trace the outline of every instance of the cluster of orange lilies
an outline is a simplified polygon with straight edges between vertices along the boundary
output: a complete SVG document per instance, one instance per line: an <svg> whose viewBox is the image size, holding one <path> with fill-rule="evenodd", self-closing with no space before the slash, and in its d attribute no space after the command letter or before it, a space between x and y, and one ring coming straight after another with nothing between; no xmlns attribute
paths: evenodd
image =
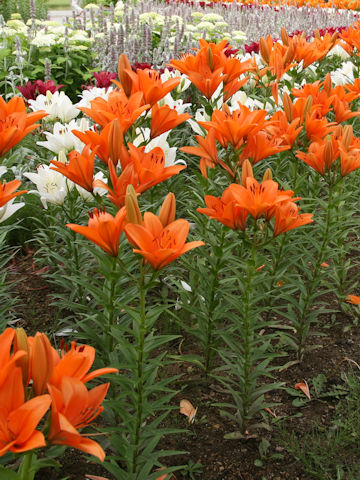
<svg viewBox="0 0 360 480"><path fill-rule="evenodd" d="M13 97L7 104L0 95L0 158L15 146L27 135L41 125L34 123L47 115L46 111L27 113L26 106L23 98L17 97ZM0 182L0 208L16 197L26 192L26 190L16 192L17 188L22 184L19 180L15 180L5 183Z"/></svg>
<svg viewBox="0 0 360 480"><path fill-rule="evenodd" d="M113 368L104 368L89 372L95 357L95 349L87 345L78 345L74 341L70 347L66 346L59 352L52 347L46 335L38 332L34 337L28 337L23 329L7 328L0 336L0 399L1 403L0 416L0 456L8 452L21 453L50 444L71 446L104 460L106 454L98 443L80 434L78 430L90 424L103 410L102 404L110 384L101 384L88 391L86 383L101 375L118 372ZM50 407L51 411L48 420L44 418Z"/></svg>

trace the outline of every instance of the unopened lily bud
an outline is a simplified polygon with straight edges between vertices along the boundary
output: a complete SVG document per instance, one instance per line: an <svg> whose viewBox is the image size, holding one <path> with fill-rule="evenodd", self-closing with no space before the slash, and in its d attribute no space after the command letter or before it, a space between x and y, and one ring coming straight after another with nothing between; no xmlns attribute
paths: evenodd
<svg viewBox="0 0 360 480"><path fill-rule="evenodd" d="M214 62L212 49L209 46L207 49L206 55L207 63L211 71L213 71L214 67Z"/></svg>
<svg viewBox="0 0 360 480"><path fill-rule="evenodd" d="M18 351L23 351L27 353L16 361L16 365L21 368L22 372L22 376L24 385L27 385L29 380L29 357L30 351L26 331L22 328L17 328L15 332L14 341L14 354Z"/></svg>
<svg viewBox="0 0 360 480"><path fill-rule="evenodd" d="M132 81L130 77L126 71L127 70L131 71L131 65L128 58L125 53L124 53L120 55L118 63L118 75L121 84L127 97L129 97L131 93L132 87Z"/></svg>
<svg viewBox="0 0 360 480"><path fill-rule="evenodd" d="M273 179L273 175L272 172L270 168L267 168L265 172L263 177L263 181L271 180Z"/></svg>
<svg viewBox="0 0 360 480"><path fill-rule="evenodd" d="M313 103L313 97L310 95L309 95L306 100L303 111L303 119L306 119L306 116L310 113Z"/></svg>
<svg viewBox="0 0 360 480"><path fill-rule="evenodd" d="M352 125L347 124L343 129L342 142L346 150L348 150L349 147L353 140L353 129Z"/></svg>
<svg viewBox="0 0 360 480"><path fill-rule="evenodd" d="M331 139L330 139L325 143L324 154L324 159L326 170L329 170L331 167L334 161L334 155L332 143Z"/></svg>
<svg viewBox="0 0 360 480"><path fill-rule="evenodd" d="M129 223L135 224L142 225L142 218L138 203L137 196L133 185L130 184L127 186L125 200L126 212Z"/></svg>
<svg viewBox="0 0 360 480"><path fill-rule="evenodd" d="M176 201L175 196L174 194L170 192L165 199L160 210L158 217L164 228L175 220L176 208Z"/></svg>
<svg viewBox="0 0 360 480"><path fill-rule="evenodd" d="M314 32L314 37L320 40L321 38L320 34L318 29L317 28Z"/></svg>
<svg viewBox="0 0 360 480"><path fill-rule="evenodd" d="M115 166L116 166L120 158L123 145L123 133L120 124L119 120L117 118L112 121L108 136L108 143L109 157Z"/></svg>
<svg viewBox="0 0 360 480"><path fill-rule="evenodd" d="M343 133L343 128L341 124L337 125L337 126L333 132L333 136L336 138L338 138L342 137Z"/></svg>
<svg viewBox="0 0 360 480"><path fill-rule="evenodd" d="M287 94L289 93L284 92L282 100L283 100L283 109L286 115L288 121L290 124L293 120L293 106L289 95Z"/></svg>
<svg viewBox="0 0 360 480"><path fill-rule="evenodd" d="M243 161L242 167L241 178L241 182L244 187L246 187L246 179L249 177L253 177L253 171L252 166L249 160L247 159Z"/></svg>
<svg viewBox="0 0 360 480"><path fill-rule="evenodd" d="M281 33L281 39L284 45L288 46L289 44L289 37L285 28L283 27L282 26Z"/></svg>
<svg viewBox="0 0 360 480"><path fill-rule="evenodd" d="M328 96L330 96L332 88L332 82L330 73L328 73L325 78L323 85L323 88L325 92L326 92Z"/></svg>
<svg viewBox="0 0 360 480"><path fill-rule="evenodd" d="M287 49L284 56L283 61L283 63L284 67L285 67L290 64L293 60L295 55L295 49L293 44L290 44Z"/></svg>
<svg viewBox="0 0 360 480"><path fill-rule="evenodd" d="M269 64L270 58L270 56L269 51L265 40L262 36L259 41L259 45L260 51L261 56L265 63Z"/></svg>
<svg viewBox="0 0 360 480"><path fill-rule="evenodd" d="M35 395L43 395L47 389L47 385L53 373L54 361L53 353L51 345L46 335L38 332L33 339L30 358L30 366L33 383L33 388Z"/></svg>

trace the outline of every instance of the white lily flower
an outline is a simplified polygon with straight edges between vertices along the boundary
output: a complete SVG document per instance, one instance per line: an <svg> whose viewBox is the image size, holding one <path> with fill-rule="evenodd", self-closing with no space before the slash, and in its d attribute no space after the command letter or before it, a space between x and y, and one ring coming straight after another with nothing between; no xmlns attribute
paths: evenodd
<svg viewBox="0 0 360 480"><path fill-rule="evenodd" d="M89 192L80 186L76 184L76 188L84 201L90 201L93 199L93 195ZM104 175L103 172L99 171L101 172L96 173L94 177L94 180L98 180L98 179L104 182L105 183L107 183L107 179ZM96 194L103 196L107 193L107 190L103 188L99 187L95 187L93 191L95 195Z"/></svg>
<svg viewBox="0 0 360 480"><path fill-rule="evenodd" d="M353 83L354 81L354 66L353 62L349 61L343 64L342 67L331 73L331 77L332 81L336 86L339 85L343 85L347 83Z"/></svg>
<svg viewBox="0 0 360 480"><path fill-rule="evenodd" d="M95 99L96 98L103 98L104 100L108 100L109 93L113 91L113 87L103 88L94 87L88 90L83 90L81 94L79 95L80 99L80 100L76 105L78 108L81 107L91 108L91 101Z"/></svg>
<svg viewBox="0 0 360 480"><path fill-rule="evenodd" d="M89 122L85 119L81 119L81 121L72 120L67 124L63 124L59 122L54 123L53 133L48 132L44 132L48 141L41 141L36 143L41 146L42 146L55 153L58 154L62 151L66 153L72 150L76 150L81 152L84 146L83 142L71 132L74 130L78 130L83 132L89 129Z"/></svg>
<svg viewBox="0 0 360 480"><path fill-rule="evenodd" d="M49 165L41 164L37 169L37 173L24 173L24 176L36 185L37 190L28 191L31 193L35 193L40 195L40 199L45 209L47 209L47 202L57 205L62 205L69 191L74 185L65 176L58 172L51 169Z"/></svg>
<svg viewBox="0 0 360 480"><path fill-rule="evenodd" d="M6 173L7 172L7 168L4 166L0 166L0 177Z"/></svg>
<svg viewBox="0 0 360 480"><path fill-rule="evenodd" d="M49 114L46 118L46 120L53 120L59 118L63 123L67 123L79 115L80 111L73 105L69 97L63 92L56 91L53 95L50 91L47 91L46 95L38 95L35 100L29 100L30 108L34 111L45 110Z"/></svg>
<svg viewBox="0 0 360 480"><path fill-rule="evenodd" d="M167 105L172 109L177 111L178 114L183 114L186 108L191 106L191 103L184 103L182 99L174 100L170 93L169 93L161 99L158 103L160 106Z"/></svg>
<svg viewBox="0 0 360 480"><path fill-rule="evenodd" d="M166 67L161 75L161 81L164 82L170 79L180 77L181 79L179 84L175 89L176 93L181 93L187 89L191 84L191 82L187 77L187 76L183 74L176 70L169 71Z"/></svg>
<svg viewBox="0 0 360 480"><path fill-rule="evenodd" d="M3 206L0 209L0 223L4 222L6 220L18 210L24 206L25 204L24 202L14 203L16 204L13 203L15 199L13 198Z"/></svg>

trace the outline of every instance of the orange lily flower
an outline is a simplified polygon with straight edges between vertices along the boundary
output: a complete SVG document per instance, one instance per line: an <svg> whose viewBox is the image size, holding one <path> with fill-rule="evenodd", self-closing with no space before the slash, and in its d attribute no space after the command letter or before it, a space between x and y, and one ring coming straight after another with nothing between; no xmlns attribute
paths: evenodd
<svg viewBox="0 0 360 480"><path fill-rule="evenodd" d="M234 199L240 208L244 208L253 218L258 219L265 213L268 221L275 212L273 211L276 204L281 202L288 201L293 192L289 191L285 191L283 192L278 190L278 184L272 180L265 180L260 184L252 177L247 177L245 181L246 186L236 184L232 184L228 187L232 194Z"/></svg>
<svg viewBox="0 0 360 480"><path fill-rule="evenodd" d="M20 191L16 192L15 191L21 184L22 183L18 180L15 180L5 183L2 184L0 180L0 207L4 206L7 203L13 198L27 192L27 190Z"/></svg>
<svg viewBox="0 0 360 480"><path fill-rule="evenodd" d="M209 131L213 127L217 133L216 138L225 149L229 143L238 149L243 143L244 139L250 132L254 134L265 126L265 118L267 114L267 110L257 110L251 111L245 106L239 103L239 110L236 110L232 113L221 110L214 110L211 121L205 122L199 122L199 124Z"/></svg>
<svg viewBox="0 0 360 480"><path fill-rule="evenodd" d="M209 43L202 39L200 42L201 48L197 51L196 55L188 54L182 55L180 60L171 59L170 65L182 73L187 75L189 79L200 91L208 100L214 93L220 84L224 79L223 70L227 60L224 52L228 41L224 40L218 44Z"/></svg>
<svg viewBox="0 0 360 480"><path fill-rule="evenodd" d="M324 87L325 82L318 80L311 84L306 84L298 90L294 88L291 90L294 96L298 98L304 98L306 99L311 96L313 100L313 105L317 107L321 114L323 116L327 115L330 110L331 104L334 97L333 93L330 82L330 89L323 88L320 90L321 87ZM331 77L330 80L331 83Z"/></svg>
<svg viewBox="0 0 360 480"><path fill-rule="evenodd" d="M55 166L50 168L62 174L66 177L89 192L93 191L94 164L96 151L96 147L91 154L90 152L90 145L86 145L81 153L74 150L69 153L69 163L64 163L53 160L50 163Z"/></svg>
<svg viewBox="0 0 360 480"><path fill-rule="evenodd" d="M158 217L148 211L144 215L143 225L133 224L129 224L125 227L125 231L130 243L139 247L132 252L138 253L144 257L152 266L155 270L159 270L175 260L181 255L194 248L204 245L203 241L196 241L185 243L189 230L189 222L183 219L176 220L164 227Z"/></svg>
<svg viewBox="0 0 360 480"><path fill-rule="evenodd" d="M165 165L165 156L163 151L160 147L156 147L149 152L145 152L145 147L136 147L130 143L128 144L129 150L129 154L133 167L139 178L139 186L135 187L136 193L142 193L158 183L166 180L186 168L184 165L175 165L167 167Z"/></svg>
<svg viewBox="0 0 360 480"><path fill-rule="evenodd" d="M340 160L341 176L343 177L347 175L353 171L359 168L360 168L360 152L358 149L354 150L351 150L347 152L340 146Z"/></svg>
<svg viewBox="0 0 360 480"><path fill-rule="evenodd" d="M353 295L349 294L346 299L347 302L355 305L359 305L360 303L360 297L358 296Z"/></svg>
<svg viewBox="0 0 360 480"><path fill-rule="evenodd" d="M281 145L282 139L278 137L269 135L266 131L260 131L253 135L249 134L245 147L241 153L239 159L241 163L247 158L250 159L253 165L264 159L277 153L283 151L290 149L290 145Z"/></svg>
<svg viewBox="0 0 360 480"><path fill-rule="evenodd" d="M82 226L74 224L67 224L66 226L76 232L84 236L89 240L99 246L103 250L110 255L116 257L118 256L119 245L120 237L125 225L126 217L126 209L122 208L117 213L115 217L105 211L105 209L101 210L95 209L89 216L88 226Z"/></svg>
<svg viewBox="0 0 360 480"><path fill-rule="evenodd" d="M49 395L41 395L25 402L23 385L22 380L22 373L20 368L16 368L11 371L7 377L6 382L0 389L0 402L1 406L0 413L0 456L4 455L8 450L17 453L24 452L45 446L45 440L43 434L39 431L35 429L49 408L51 403L51 399Z"/></svg>
<svg viewBox="0 0 360 480"><path fill-rule="evenodd" d="M139 180L138 175L134 169L132 164L127 165L118 177L116 172L116 168L113 163L109 161L108 165L112 189L106 183L101 180L95 180L93 184L94 188L99 187L106 189L108 192L107 198L119 209L125 205L126 188L130 184L134 186L136 192L139 193Z"/></svg>
<svg viewBox="0 0 360 480"><path fill-rule="evenodd" d="M103 127L116 118L117 118L124 133L130 128L141 114L150 108L150 105L143 105L143 94L139 92L133 94L128 98L123 90L111 92L110 93L107 100L101 98L97 98L91 101L91 108L81 107L80 109L96 123Z"/></svg>
<svg viewBox="0 0 360 480"><path fill-rule="evenodd" d="M11 356L11 349L15 334L15 330L11 328L6 328L0 336L0 388L1 388L8 376L20 359L26 355L25 351L16 350Z"/></svg>
<svg viewBox="0 0 360 480"><path fill-rule="evenodd" d="M313 214L300 214L298 213L300 209L295 203L291 201L280 203L280 204L276 206L275 211L274 237L296 228L309 223L313 222Z"/></svg>
<svg viewBox="0 0 360 480"><path fill-rule="evenodd" d="M335 138L330 138L332 139L328 141L316 142L312 142L309 147L307 153L301 151L297 151L296 154L297 157L309 165L321 175L324 176L326 171L328 171L339 156L339 150L337 142Z"/></svg>
<svg viewBox="0 0 360 480"><path fill-rule="evenodd" d="M201 157L200 162L200 170L202 174L205 178L208 178L207 174L206 167L213 168L218 164L223 168L234 178L234 172L220 159L218 155L218 151L216 143L216 132L214 128L211 128L208 134L205 138L200 135L196 135L195 137L200 147L194 147L188 146L180 148L180 150L186 153L194 155Z"/></svg>
<svg viewBox="0 0 360 480"><path fill-rule="evenodd" d="M187 120L192 117L188 113L184 113L179 115L177 111L171 108L167 105L159 106L158 104L154 104L152 111L150 130L150 139L154 138L174 128Z"/></svg>
<svg viewBox="0 0 360 480"><path fill-rule="evenodd" d="M17 144L29 133L38 127L39 125L33 123L48 115L45 111L26 113L26 106L23 98L16 96L10 99L8 103L0 96L0 157L6 153Z"/></svg>
<svg viewBox="0 0 360 480"><path fill-rule="evenodd" d="M300 63L303 59L303 69L310 65L316 61L323 59L332 48L338 43L337 37L337 33L331 35L327 33L321 39L320 36L315 36L314 40L308 43L304 37L300 36L294 36L293 40L296 44L296 50L295 57L296 61Z"/></svg>
<svg viewBox="0 0 360 480"><path fill-rule="evenodd" d="M310 114L306 115L305 124L305 128L308 140L321 142L324 138L336 129L337 123L335 122L328 122L325 116L324 118L315 108Z"/></svg>
<svg viewBox="0 0 360 480"><path fill-rule="evenodd" d="M345 100L340 100L338 96L334 97L332 105L333 105L333 109L335 114L335 118L337 123L341 123L352 118L357 116L359 117L360 116L360 112L353 112L349 107L349 103Z"/></svg>
<svg viewBox="0 0 360 480"><path fill-rule="evenodd" d="M61 359L57 353L58 358L52 373L49 383L55 387L60 388L63 377L69 377L79 379L82 383L86 383L102 375L119 372L117 368L106 367L89 372L94 362L96 352L94 347L87 345L77 345L77 342L73 341L69 350L62 351Z"/></svg>
<svg viewBox="0 0 360 480"><path fill-rule="evenodd" d="M214 219L234 230L241 229L239 230L245 231L246 227L246 220L248 216L248 211L237 204L233 195L230 186L223 193L221 199L220 198L208 195L205 196L205 202L208 208L197 208L197 212L207 215L212 219Z"/></svg>
<svg viewBox="0 0 360 480"><path fill-rule="evenodd" d="M126 68L125 71L132 81L132 88L131 93L134 94L138 92L142 92L144 103L152 106L155 104L171 91L178 86L180 82L180 78L172 78L162 82L160 73L155 70L149 69L137 69L136 73Z"/></svg>
<svg viewBox="0 0 360 480"><path fill-rule="evenodd" d="M298 125L300 125L300 119L296 118L289 122L286 115L283 111L276 111L272 117L273 125L267 126L266 130L270 132L272 136L276 137L280 139L280 145L288 145L292 148L297 138L303 127Z"/></svg>
<svg viewBox="0 0 360 480"><path fill-rule="evenodd" d="M86 387L79 379L65 376L62 380L60 388L50 385L48 387L52 401L51 422L50 431L48 437L49 442L56 445L68 445L97 457L100 461L104 461L105 453L101 446L96 442L81 435L77 430L90 424L103 410L101 404L105 397L110 383L100 385L88 391Z"/></svg>

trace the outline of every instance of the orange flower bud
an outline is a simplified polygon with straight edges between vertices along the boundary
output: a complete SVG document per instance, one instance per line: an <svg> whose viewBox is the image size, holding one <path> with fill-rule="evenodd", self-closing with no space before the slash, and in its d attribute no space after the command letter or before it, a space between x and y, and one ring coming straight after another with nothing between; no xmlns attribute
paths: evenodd
<svg viewBox="0 0 360 480"><path fill-rule="evenodd" d="M133 185L129 184L126 189L125 203L127 216L129 223L135 224L142 225L142 218L138 203L137 196Z"/></svg>
<svg viewBox="0 0 360 480"><path fill-rule="evenodd" d="M310 95L309 95L306 100L303 111L303 120L307 118L305 117L309 114L310 114L313 103L313 97Z"/></svg>
<svg viewBox="0 0 360 480"><path fill-rule="evenodd" d="M160 210L158 217L162 224L164 228L175 220L176 208L176 201L175 196L174 194L170 192L165 199Z"/></svg>
<svg viewBox="0 0 360 480"><path fill-rule="evenodd" d="M328 140L325 145L324 152L324 159L326 170L329 170L331 167L333 163L334 159L333 160L334 154L333 150L332 141L330 140Z"/></svg>
<svg viewBox="0 0 360 480"><path fill-rule="evenodd" d="M122 132L119 120L116 118L111 122L111 126L109 131L108 140L108 144L109 156L114 165L116 166L120 158L123 145L123 132Z"/></svg>
<svg viewBox="0 0 360 480"><path fill-rule="evenodd" d="M14 341L14 354L18 351L25 351L27 355L22 356L16 361L16 365L21 368L22 372L22 376L24 385L27 385L29 380L29 346L26 331L22 328L17 328L15 332Z"/></svg>
<svg viewBox="0 0 360 480"><path fill-rule="evenodd" d="M314 37L320 40L321 38L320 34L318 29L317 28L314 32Z"/></svg>
<svg viewBox="0 0 360 480"><path fill-rule="evenodd" d="M343 128L341 124L339 124L333 132L333 137L337 138L337 139L341 137L342 137L343 133Z"/></svg>
<svg viewBox="0 0 360 480"><path fill-rule="evenodd" d="M353 129L352 125L347 124L343 129L342 142L342 143L347 151L349 147L353 140Z"/></svg>
<svg viewBox="0 0 360 480"><path fill-rule="evenodd" d="M293 106L290 97L287 92L284 92L282 100L283 100L283 109L286 115L288 121L290 124L293 120Z"/></svg>
<svg viewBox="0 0 360 480"><path fill-rule="evenodd" d="M283 27L282 26L281 33L281 39L284 45L288 46L289 44L289 37L285 28Z"/></svg>
<svg viewBox="0 0 360 480"><path fill-rule="evenodd" d="M118 74L120 81L121 84L127 97L129 97L131 93L132 87L132 82L131 78L126 71L126 70L130 70L131 72L131 65L128 58L125 53L124 53L120 55L118 63Z"/></svg>
<svg viewBox="0 0 360 480"><path fill-rule="evenodd" d="M283 58L283 63L284 67L286 67L293 61L295 54L295 49L293 44L290 44L287 49Z"/></svg>
<svg viewBox="0 0 360 480"><path fill-rule="evenodd" d="M323 85L323 88L325 92L326 92L328 96L330 96L332 87L332 82L330 73L328 73L325 78Z"/></svg>
<svg viewBox="0 0 360 480"><path fill-rule="evenodd" d="M211 50L210 45L207 49L206 55L207 63L211 71L213 71L214 67L214 62L212 48Z"/></svg>
<svg viewBox="0 0 360 480"><path fill-rule="evenodd" d="M241 181L243 186L246 187L246 179L249 177L253 177L253 171L252 166L249 160L247 159L243 161L242 168Z"/></svg>
<svg viewBox="0 0 360 480"><path fill-rule="evenodd" d="M263 177L263 181L269 180L273 180L273 176L272 172L270 168L267 168L265 172Z"/></svg>
<svg viewBox="0 0 360 480"><path fill-rule="evenodd" d="M30 368L33 381L33 390L36 395L42 395L47 389L47 384L52 376L54 364L52 347L46 335L38 332L33 339L30 358Z"/></svg>
<svg viewBox="0 0 360 480"><path fill-rule="evenodd" d="M262 36L259 41L260 52L261 56L265 63L269 64L270 58L270 56L269 51L265 40Z"/></svg>

